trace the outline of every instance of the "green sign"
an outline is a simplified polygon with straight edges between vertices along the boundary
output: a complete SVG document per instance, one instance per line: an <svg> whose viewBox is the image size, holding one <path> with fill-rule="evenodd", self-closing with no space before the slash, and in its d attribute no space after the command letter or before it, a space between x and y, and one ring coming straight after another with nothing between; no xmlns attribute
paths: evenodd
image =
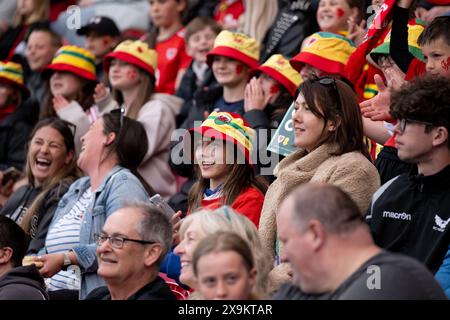
<svg viewBox="0 0 450 320"><path fill-rule="evenodd" d="M294 144L294 133L293 122L292 118L294 111L294 103L292 103L286 114L275 133L270 142L266 150L285 156L289 155L297 149Z"/></svg>

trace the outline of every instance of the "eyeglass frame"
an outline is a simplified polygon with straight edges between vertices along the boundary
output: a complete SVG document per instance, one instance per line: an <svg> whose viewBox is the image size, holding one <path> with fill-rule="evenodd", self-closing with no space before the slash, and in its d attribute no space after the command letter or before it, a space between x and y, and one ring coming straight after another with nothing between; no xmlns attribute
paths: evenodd
<svg viewBox="0 0 450 320"><path fill-rule="evenodd" d="M128 241L143 244L143 245L148 244L155 244L159 242L154 241L150 241L135 239L127 238L119 236L108 236L101 234L95 234L94 237L98 246L102 245L107 239L113 248L120 249L124 248L123 247L125 242ZM116 241L120 241L118 242L122 244L120 246L116 244L115 246L114 242Z"/></svg>
<svg viewBox="0 0 450 320"><path fill-rule="evenodd" d="M405 118L398 119L399 128L400 133L404 133L406 126L408 122L411 123L422 124L426 126L436 126L433 123L425 121L417 120L405 117Z"/></svg>

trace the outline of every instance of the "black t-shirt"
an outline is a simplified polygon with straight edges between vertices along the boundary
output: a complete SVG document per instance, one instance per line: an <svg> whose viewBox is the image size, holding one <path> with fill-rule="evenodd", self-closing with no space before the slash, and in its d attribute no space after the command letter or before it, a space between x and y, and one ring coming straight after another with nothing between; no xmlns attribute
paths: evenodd
<svg viewBox="0 0 450 320"><path fill-rule="evenodd" d="M320 295L307 294L290 284L282 287L272 298L279 300L308 300L312 299L317 300L447 300L443 291L432 275L421 263L416 260L404 255L383 251L367 261L338 287L334 292Z"/></svg>
<svg viewBox="0 0 450 320"><path fill-rule="evenodd" d="M155 280L149 283L128 298L127 300L176 300L176 298L168 286L163 279L158 276ZM86 298L86 300L111 300L111 296L108 289L105 285L104 287L100 287L90 292Z"/></svg>

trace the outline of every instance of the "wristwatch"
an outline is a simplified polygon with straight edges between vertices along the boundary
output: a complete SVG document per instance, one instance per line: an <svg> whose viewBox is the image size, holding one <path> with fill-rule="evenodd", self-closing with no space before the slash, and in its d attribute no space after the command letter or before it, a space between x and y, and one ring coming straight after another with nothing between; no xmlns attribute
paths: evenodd
<svg viewBox="0 0 450 320"><path fill-rule="evenodd" d="M64 252L63 254L64 258L63 263L63 268L65 268L70 265L71 265L71 261L67 252Z"/></svg>

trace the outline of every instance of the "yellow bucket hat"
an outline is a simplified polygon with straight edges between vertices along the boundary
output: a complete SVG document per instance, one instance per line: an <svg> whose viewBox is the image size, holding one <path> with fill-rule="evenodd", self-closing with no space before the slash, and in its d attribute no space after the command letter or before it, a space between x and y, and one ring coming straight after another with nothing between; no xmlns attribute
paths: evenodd
<svg viewBox="0 0 450 320"><path fill-rule="evenodd" d="M4 62L0 61L0 82L11 86L19 90L26 96L28 96L29 92L27 88L26 88L24 84L24 80L23 69L21 65L13 62Z"/></svg>
<svg viewBox="0 0 450 320"><path fill-rule="evenodd" d="M96 81L95 57L92 53L85 49L77 46L71 45L65 45L60 48L56 53L50 65L48 65L44 71L44 74L47 75L52 71L63 71L70 72L84 79Z"/></svg>
<svg viewBox="0 0 450 320"><path fill-rule="evenodd" d="M262 72L268 75L285 87L292 96L295 96L295 92L302 81L300 74L290 65L289 60L280 54L275 54L270 57L265 63L258 67L254 69L250 72L250 78Z"/></svg>
<svg viewBox="0 0 450 320"><path fill-rule="evenodd" d="M198 132L205 136L230 142L237 146L239 150L243 153L248 164L252 165L251 155L252 155L255 132L245 120L238 114L230 112L215 112L217 111L211 113L205 121L198 127L189 130L192 132Z"/></svg>
<svg viewBox="0 0 450 320"><path fill-rule="evenodd" d="M306 43L302 51L289 61L294 69L300 72L304 65L304 64L308 64L318 69L330 74L337 74L344 75L345 66L350 56L356 49L356 47L352 41L340 35L327 32L318 32L305 39Z"/></svg>
<svg viewBox="0 0 450 320"><path fill-rule="evenodd" d="M149 73L155 78L155 71L157 67L157 52L154 50L149 48L147 43L137 40L138 41L127 40L122 42L116 47L114 51L106 55L104 59L104 67L107 73L108 72L111 64L111 59L118 59L134 65L145 71Z"/></svg>
<svg viewBox="0 0 450 320"><path fill-rule="evenodd" d="M216 37L213 48L207 55L207 64L211 67L214 55L223 56L235 59L245 64L251 68L257 68L260 54L260 44L254 39L242 33L233 32L226 30L224 30Z"/></svg>

